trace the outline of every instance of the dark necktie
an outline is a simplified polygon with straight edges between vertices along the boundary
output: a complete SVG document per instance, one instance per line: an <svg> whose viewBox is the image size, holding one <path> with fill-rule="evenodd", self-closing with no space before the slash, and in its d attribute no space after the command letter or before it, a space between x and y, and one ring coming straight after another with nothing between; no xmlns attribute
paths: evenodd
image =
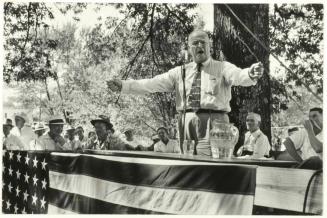
<svg viewBox="0 0 327 218"><path fill-rule="evenodd" d="M192 84L188 101L189 104L188 105L195 111L199 109L200 109L201 90L201 73L202 63L198 63L200 64L197 64L197 72L195 76Z"/></svg>

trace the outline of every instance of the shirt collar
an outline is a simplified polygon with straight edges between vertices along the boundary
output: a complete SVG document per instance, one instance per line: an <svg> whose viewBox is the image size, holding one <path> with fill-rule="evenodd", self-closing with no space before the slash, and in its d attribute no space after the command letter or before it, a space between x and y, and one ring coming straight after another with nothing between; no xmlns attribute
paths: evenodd
<svg viewBox="0 0 327 218"><path fill-rule="evenodd" d="M207 67L208 66L210 61L211 61L211 57L209 57L206 61L202 63L203 67ZM197 63L193 62L193 69L196 69L197 67Z"/></svg>
<svg viewBox="0 0 327 218"><path fill-rule="evenodd" d="M250 134L254 137L258 137L261 133L261 130L259 129L254 132Z"/></svg>

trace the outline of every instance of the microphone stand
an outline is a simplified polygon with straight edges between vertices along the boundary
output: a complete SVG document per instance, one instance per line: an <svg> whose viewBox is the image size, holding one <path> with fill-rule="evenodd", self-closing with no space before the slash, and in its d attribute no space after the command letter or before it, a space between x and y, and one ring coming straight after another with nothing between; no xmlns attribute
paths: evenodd
<svg viewBox="0 0 327 218"><path fill-rule="evenodd" d="M184 154L183 145L185 138L185 126L186 108L186 96L185 79L185 61L187 60L184 60L181 66L181 72L183 87L183 97L182 95L183 101L183 108L181 120L181 126L180 131L181 129L180 138L180 145L181 153Z"/></svg>

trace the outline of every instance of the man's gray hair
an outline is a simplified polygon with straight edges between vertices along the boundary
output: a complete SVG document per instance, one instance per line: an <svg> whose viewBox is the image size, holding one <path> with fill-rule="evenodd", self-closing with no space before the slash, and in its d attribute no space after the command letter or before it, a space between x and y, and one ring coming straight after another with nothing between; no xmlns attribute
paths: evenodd
<svg viewBox="0 0 327 218"><path fill-rule="evenodd" d="M251 113L248 113L247 117L251 116L252 117L258 122L261 122L261 116L258 114L253 112L249 112Z"/></svg>

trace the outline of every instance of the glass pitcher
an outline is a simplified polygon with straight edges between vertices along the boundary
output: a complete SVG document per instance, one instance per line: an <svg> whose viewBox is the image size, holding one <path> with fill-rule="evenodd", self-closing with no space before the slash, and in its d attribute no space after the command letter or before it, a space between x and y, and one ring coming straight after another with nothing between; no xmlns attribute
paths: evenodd
<svg viewBox="0 0 327 218"><path fill-rule="evenodd" d="M238 141L239 136L239 132L238 130L233 124L229 123L224 123L218 120L214 120L212 123L213 128L210 130L210 134L209 139L212 155L213 158L231 158L232 156L233 151L234 147Z"/></svg>

